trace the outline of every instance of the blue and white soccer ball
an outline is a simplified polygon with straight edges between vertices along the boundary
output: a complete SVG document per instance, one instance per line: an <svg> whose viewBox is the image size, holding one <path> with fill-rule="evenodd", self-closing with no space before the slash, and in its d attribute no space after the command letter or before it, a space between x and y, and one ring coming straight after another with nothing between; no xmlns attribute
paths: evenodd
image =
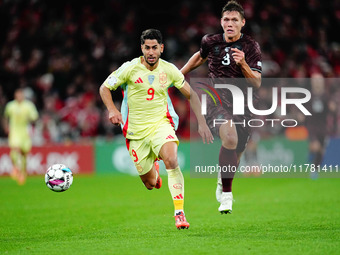
<svg viewBox="0 0 340 255"><path fill-rule="evenodd" d="M51 166L50 166L46 172L45 177L45 182L48 188L56 192L62 192L68 190L71 185L73 181L73 176L72 172L68 167L63 164L55 164Z"/></svg>

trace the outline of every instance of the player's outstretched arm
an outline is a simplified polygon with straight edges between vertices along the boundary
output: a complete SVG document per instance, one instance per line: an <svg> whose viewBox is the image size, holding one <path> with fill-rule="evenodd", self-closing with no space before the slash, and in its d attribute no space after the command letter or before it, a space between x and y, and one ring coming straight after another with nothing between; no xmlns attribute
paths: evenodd
<svg viewBox="0 0 340 255"><path fill-rule="evenodd" d="M206 142L209 143L213 143L214 138L209 128L206 123L206 121L204 117L201 113L201 105L200 101L196 92L192 90L189 84L185 81L185 82L184 86L180 89L180 91L190 102L191 107L193 110L195 114L198 121L198 131L202 138L204 144Z"/></svg>
<svg viewBox="0 0 340 255"><path fill-rule="evenodd" d="M122 115L121 114L115 106L112 98L111 91L103 84L102 84L99 90L100 95L102 100L106 107L109 113L109 118L112 124L118 125L120 124L124 124L122 119Z"/></svg>
<svg viewBox="0 0 340 255"><path fill-rule="evenodd" d="M206 58L204 59L202 58L199 51L195 53L188 61L180 71L185 75L191 71L195 69L201 65L207 60Z"/></svg>

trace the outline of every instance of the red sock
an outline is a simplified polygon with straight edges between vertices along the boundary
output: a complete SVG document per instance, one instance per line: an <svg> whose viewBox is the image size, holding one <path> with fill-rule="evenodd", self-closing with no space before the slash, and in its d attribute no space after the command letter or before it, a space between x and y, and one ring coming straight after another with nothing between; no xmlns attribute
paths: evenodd
<svg viewBox="0 0 340 255"><path fill-rule="evenodd" d="M237 167L237 155L236 150L231 150L227 149L222 146L221 147L219 155L219 164L221 168L222 185L223 191L224 192L231 192L232 190L232 184L233 180Z"/></svg>

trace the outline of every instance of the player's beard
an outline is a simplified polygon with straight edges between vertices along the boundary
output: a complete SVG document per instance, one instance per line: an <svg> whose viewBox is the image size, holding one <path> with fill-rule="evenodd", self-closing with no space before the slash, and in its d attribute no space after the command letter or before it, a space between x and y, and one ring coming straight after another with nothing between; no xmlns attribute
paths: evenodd
<svg viewBox="0 0 340 255"><path fill-rule="evenodd" d="M158 61L160 57L161 56L155 56L154 59L155 57L155 61L153 62L149 62L147 56L144 55L144 58L147 64L151 66L153 66L158 63Z"/></svg>

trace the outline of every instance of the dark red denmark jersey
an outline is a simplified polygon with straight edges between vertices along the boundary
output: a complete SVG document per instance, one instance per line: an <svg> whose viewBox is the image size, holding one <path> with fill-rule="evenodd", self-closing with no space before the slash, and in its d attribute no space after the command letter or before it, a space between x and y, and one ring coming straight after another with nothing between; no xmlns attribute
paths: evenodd
<svg viewBox="0 0 340 255"><path fill-rule="evenodd" d="M207 99L208 111L207 110L208 123L210 118L211 119L223 116L224 118L238 120L249 119L252 115L248 109L247 98L247 88L253 86L247 82L240 68L233 59L232 55L233 51L230 48L237 48L245 53L245 59L250 68L250 69L262 73L262 62L261 51L258 43L248 35L242 34L239 40L235 42L229 43L225 41L224 34L215 34L211 35L205 35L202 39L200 53L202 58L207 58L209 70L209 78L213 79L208 83L211 87L221 79L226 78L228 83L236 86L242 90L244 97L245 114L242 116L233 116L233 98L231 92L227 89L216 89L222 101L222 107L214 107L214 103L209 96ZM253 102L255 107L257 105L258 97L255 89L253 89Z"/></svg>
<svg viewBox="0 0 340 255"><path fill-rule="evenodd" d="M243 74L240 69L235 62L232 56L232 52L231 48L234 47L238 48L245 53L245 59L250 68L255 71L262 72L262 62L261 51L258 43L248 35L242 34L240 39L235 42L229 43L225 41L224 34L215 34L211 35L206 35L202 38L200 52L202 58L208 58L209 76L211 78L244 78Z"/></svg>

